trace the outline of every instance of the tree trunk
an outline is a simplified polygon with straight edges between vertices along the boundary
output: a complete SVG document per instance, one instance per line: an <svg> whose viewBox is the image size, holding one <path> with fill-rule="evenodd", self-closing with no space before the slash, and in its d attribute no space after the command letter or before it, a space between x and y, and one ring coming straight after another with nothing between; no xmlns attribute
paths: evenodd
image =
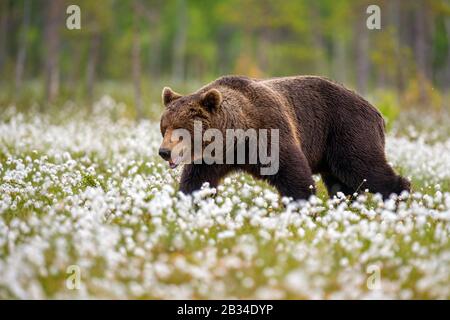
<svg viewBox="0 0 450 320"><path fill-rule="evenodd" d="M388 5L388 11L390 14L390 19L391 23L394 27L396 32L396 38L394 51L395 53L396 71L394 75L394 82L398 92L401 94L403 94L405 87L405 68L406 70L404 59L402 56L402 44L400 40L406 38L403 28L405 18L402 14L401 9L401 0L391 0Z"/></svg>
<svg viewBox="0 0 450 320"><path fill-rule="evenodd" d="M80 79L80 75L81 73L80 66L82 61L83 49L85 48L78 43L74 43L74 44L70 46L71 58L71 66L69 74L67 76L67 81L66 81L68 88L76 89Z"/></svg>
<svg viewBox="0 0 450 320"><path fill-rule="evenodd" d="M148 60L149 64L149 70L148 74L151 81L151 77L158 78L162 75L162 60L163 62L162 45L163 33L161 29L156 26L160 25L161 13L161 3L154 6L152 4L152 9L147 11L146 17L150 28L153 35L151 43L151 50L147 51L149 52Z"/></svg>
<svg viewBox="0 0 450 320"><path fill-rule="evenodd" d="M92 103L93 97L94 88L95 84L97 67L98 62L99 52L101 37L99 33L95 33L91 36L90 43L87 65L86 76L87 94L89 103Z"/></svg>
<svg viewBox="0 0 450 320"><path fill-rule="evenodd" d="M7 55L7 51L6 49L7 45L8 25L8 20L9 2L7 1L2 1L0 4L0 74L4 74L4 66L6 62Z"/></svg>
<svg viewBox="0 0 450 320"><path fill-rule="evenodd" d="M334 77L340 82L345 83L347 80L347 65L346 61L347 51L345 40L342 36L335 34L333 38L333 58L332 62L333 72Z"/></svg>
<svg viewBox="0 0 450 320"><path fill-rule="evenodd" d="M162 49L161 45L162 41L162 36L160 30L154 30L155 34L152 40L151 45L151 51L150 49L148 53L149 69L149 75L155 77L153 78L158 78L161 76L162 72L162 67L161 69L162 61Z"/></svg>
<svg viewBox="0 0 450 320"><path fill-rule="evenodd" d="M31 5L31 0L24 0L23 24L20 36L20 41L17 58L16 64L15 75L15 87L16 91L20 89L22 84L27 54L27 37L30 23Z"/></svg>
<svg viewBox="0 0 450 320"><path fill-rule="evenodd" d="M417 7L415 11L415 25L416 27L414 48L415 50L415 55L417 70L417 76L419 83L418 85L419 89L419 101L422 105L427 103L427 94L423 82L430 80L429 64L427 60L428 43L427 45L426 7L423 0L419 0L417 3Z"/></svg>
<svg viewBox="0 0 450 320"><path fill-rule="evenodd" d="M145 17L148 23L148 28L150 28L152 35L150 45L152 49L148 51L148 55L146 58L148 62L148 74L150 81L153 75L156 78L160 77L162 71L161 67L162 61L162 49L161 45L163 33L161 29L156 26L160 24L161 12L164 0L153 1L150 5L150 9L141 0L136 0L134 3L136 12L140 15Z"/></svg>
<svg viewBox="0 0 450 320"><path fill-rule="evenodd" d="M321 15L319 3L316 1L314 1L311 6L312 28L312 33L314 44L314 49L316 50L315 65L315 72L319 74L327 74L329 70L328 69L326 54L326 48L325 39L322 28L321 23Z"/></svg>
<svg viewBox="0 0 450 320"><path fill-rule="evenodd" d="M362 94L366 94L367 92L368 83L370 67L369 62L369 36L366 25L366 20L358 17L357 21L355 25L355 42L356 50L355 54L356 62L356 82L358 91Z"/></svg>
<svg viewBox="0 0 450 320"><path fill-rule="evenodd" d="M221 28L216 39L216 43L218 50L217 54L218 54L217 60L218 62L218 70L215 71L222 74L227 70L231 69L231 58L229 52L227 51L228 47L228 43L231 37L230 36L232 32L225 26L221 26Z"/></svg>
<svg viewBox="0 0 450 320"><path fill-rule="evenodd" d="M172 77L175 82L180 82L184 79L185 71L185 52L187 32L187 16L186 0L177 0L177 29L176 34L174 39L173 48L174 55L173 56L173 66Z"/></svg>
<svg viewBox="0 0 450 320"><path fill-rule="evenodd" d="M59 88L59 60L60 38L59 29L61 25L62 19L64 16L64 11L62 7L63 1L55 1L47 0L47 17L45 27L45 43L46 47L45 64L45 74L46 98L48 102L54 102L58 94Z"/></svg>
<svg viewBox="0 0 450 320"><path fill-rule="evenodd" d="M426 78L429 78L427 55L428 47L427 40L426 11L426 7L423 0L419 0L417 3L417 7L415 11L415 24L416 28L415 39L415 55L417 67L420 74Z"/></svg>
<svg viewBox="0 0 450 320"><path fill-rule="evenodd" d="M133 4L134 18L133 34L132 45L132 74L134 90L135 104L136 112L136 116L139 120L142 116L142 110L141 87L141 53L139 33L139 14L138 7L135 0Z"/></svg>
<svg viewBox="0 0 450 320"><path fill-rule="evenodd" d="M445 83L444 85L447 90L450 90L450 48L449 46L447 53L446 69L445 74ZM447 42L449 45L450 47L450 18L447 18L445 22L447 37Z"/></svg>
<svg viewBox="0 0 450 320"><path fill-rule="evenodd" d="M259 69L264 71L266 73L269 68L269 59L268 55L270 46L271 48L270 32L267 28L265 29L260 31L259 34L257 44L257 53L256 51L257 64Z"/></svg>

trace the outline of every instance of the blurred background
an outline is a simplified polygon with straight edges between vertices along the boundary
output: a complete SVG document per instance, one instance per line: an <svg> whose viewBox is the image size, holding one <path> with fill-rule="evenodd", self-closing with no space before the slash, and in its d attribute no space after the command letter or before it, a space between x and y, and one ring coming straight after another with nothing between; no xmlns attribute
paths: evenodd
<svg viewBox="0 0 450 320"><path fill-rule="evenodd" d="M160 94L163 86L168 85L182 93L187 93L224 74L239 74L254 77L268 77L307 74L315 74L327 76L356 90L378 106L387 117L395 119L403 109L419 109L428 112L440 112L449 108L450 93L450 0L323 0L319 1L233 0L100 0L0 0L0 109L13 104L20 110L54 111L71 101L89 110L92 102L106 94L126 104L126 115L135 118L147 117L157 119L161 111ZM367 7L376 3L381 9L381 30L370 30L366 27ZM69 30L66 26L67 6L77 4L81 10L81 30Z"/></svg>

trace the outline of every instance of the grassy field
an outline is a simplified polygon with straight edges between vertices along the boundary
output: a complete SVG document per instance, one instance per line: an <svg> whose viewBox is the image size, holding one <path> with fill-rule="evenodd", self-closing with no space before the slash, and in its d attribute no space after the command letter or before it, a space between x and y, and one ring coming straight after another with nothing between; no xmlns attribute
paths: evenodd
<svg viewBox="0 0 450 320"><path fill-rule="evenodd" d="M354 202L342 197L329 200L318 176L318 194L305 203L297 203L283 199L271 188L244 175L229 176L216 191L207 187L190 197L177 193L177 182L181 169L171 171L156 153L161 140L158 123L149 121L132 122L119 116L123 106L106 96L94 106L93 114L88 116L75 112L57 116L21 113L11 108L2 113L0 124L0 298L305 298L309 299L384 298L450 298L450 142L448 122L415 116L407 123L418 123L415 127L395 123L387 138L387 154L396 169L413 181L413 192L397 208L395 198L384 202L377 196L362 194Z"/></svg>

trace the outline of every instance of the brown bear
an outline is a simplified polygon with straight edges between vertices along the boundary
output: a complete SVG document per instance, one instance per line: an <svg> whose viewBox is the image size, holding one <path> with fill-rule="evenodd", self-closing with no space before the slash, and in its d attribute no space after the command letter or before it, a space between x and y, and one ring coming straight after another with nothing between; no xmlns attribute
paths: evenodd
<svg viewBox="0 0 450 320"><path fill-rule="evenodd" d="M341 85L323 77L315 76L299 76L275 78L259 80L241 76L224 76L200 88L197 92L184 96L176 93L167 87L163 89L162 97L165 108L160 124L163 141L159 153L174 168L177 164L172 156L173 150L183 139L172 139L174 130L182 128L192 133L194 120L200 120L203 125L202 129L215 128L225 133L226 129L246 129L274 128L279 129L279 170L273 175L261 175L260 171L261 163L218 163L208 164L203 161L185 164L180 181L180 191L188 194L199 189L207 181L211 187L216 187L225 175L239 170L247 172L255 177L263 179L277 188L281 195L298 199L306 199L315 192L313 174L321 175L331 197L339 191L347 195L366 189L373 193L380 193L384 198L410 190L410 183L404 178L396 174L387 162L385 155L385 129L384 120L378 110L362 97ZM191 147L190 154L191 160L197 157ZM248 148L249 141L245 141Z"/></svg>

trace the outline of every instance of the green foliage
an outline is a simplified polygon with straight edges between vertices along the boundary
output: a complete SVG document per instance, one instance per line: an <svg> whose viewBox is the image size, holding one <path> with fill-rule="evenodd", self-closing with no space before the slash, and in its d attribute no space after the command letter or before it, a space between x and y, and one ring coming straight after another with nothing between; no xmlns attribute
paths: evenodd
<svg viewBox="0 0 450 320"><path fill-rule="evenodd" d="M98 186L98 182L96 180L92 175L87 174L83 176L80 184L80 188L83 190L88 187L96 187Z"/></svg>
<svg viewBox="0 0 450 320"><path fill-rule="evenodd" d="M268 184L241 173L229 176L215 192L206 189L190 198L177 193L180 170L169 170L157 154L161 134L156 123L107 120L107 115L67 117L62 121L43 114L16 115L10 120L1 119L0 152L0 222L9 231L0 235L0 263L9 280L0 285L0 298L147 298L160 299L176 297L197 299L230 298L283 298L287 299L314 298L371 298L374 292L367 287L368 266L380 266L382 281L378 296L391 298L418 298L449 298L448 253L450 249L448 212L450 195L447 134L435 144L421 142L431 130L425 128L416 141L401 136L405 149L387 148L397 172L411 177L415 194L402 201L382 202L366 192L355 199L329 200L322 181L317 183L317 197L305 204L282 201ZM67 267L80 265L82 290L67 290ZM448 118L439 123L429 122L436 132L448 129ZM389 92L381 92L375 98L390 101L394 96ZM416 121L422 124L428 121L421 115L416 115ZM387 146L398 140L389 134ZM92 139L91 143L77 145L74 141L82 141ZM66 116L62 105L59 112ZM437 160L435 154L444 155Z"/></svg>
<svg viewBox="0 0 450 320"><path fill-rule="evenodd" d="M82 0L70 1L64 0L63 10L68 4L77 4L81 9L81 30L69 30L65 28L64 15L57 27L60 38L57 66L60 80L59 98L51 104L60 105L68 98L86 105L104 94L103 87L111 87L110 82L116 82L117 95L133 110L136 102L136 86L140 83L142 105L159 103L159 87L170 84L179 87L190 87L192 83L203 83L224 74L236 73L256 77L264 77L300 74L322 74L359 90L365 88L358 79L366 79L369 93L380 89L394 92L399 95L400 106L448 105L439 101L442 92L450 87L450 11L448 2L442 0L424 1L422 9L419 3L357 0L322 1L228 0L203 1L197 0L129 0L123 1L105 0L101 2ZM0 21L6 21L7 31L0 32L0 103L30 106L37 102L44 110L48 110L45 91L47 78L45 71L48 41L45 31L48 26L47 14L54 4L51 0L44 4L31 1L31 14L28 29L24 25L25 0L2 2ZM382 30L368 31L365 27L366 9L369 4L378 4L382 11ZM15 79L19 53L26 51L22 84L16 84ZM418 18L422 13L429 23L422 38L417 34ZM140 66L139 80L133 78L133 62L137 58ZM87 83L90 62L93 67L93 84ZM133 56L134 40L140 47L137 56ZM419 63L421 53L426 55L425 66ZM392 98L382 97L383 109ZM368 68L359 68L358 63L366 60ZM368 48L362 49L361 38L367 40ZM96 36L99 42L97 50L93 49ZM418 52L422 40L425 52ZM422 82L427 88L421 90Z"/></svg>
<svg viewBox="0 0 450 320"><path fill-rule="evenodd" d="M401 110L399 103L399 99L397 94L394 91L380 90L376 91L374 97L373 96L374 103L383 115L386 121L387 128L390 129L394 121L397 120Z"/></svg>

